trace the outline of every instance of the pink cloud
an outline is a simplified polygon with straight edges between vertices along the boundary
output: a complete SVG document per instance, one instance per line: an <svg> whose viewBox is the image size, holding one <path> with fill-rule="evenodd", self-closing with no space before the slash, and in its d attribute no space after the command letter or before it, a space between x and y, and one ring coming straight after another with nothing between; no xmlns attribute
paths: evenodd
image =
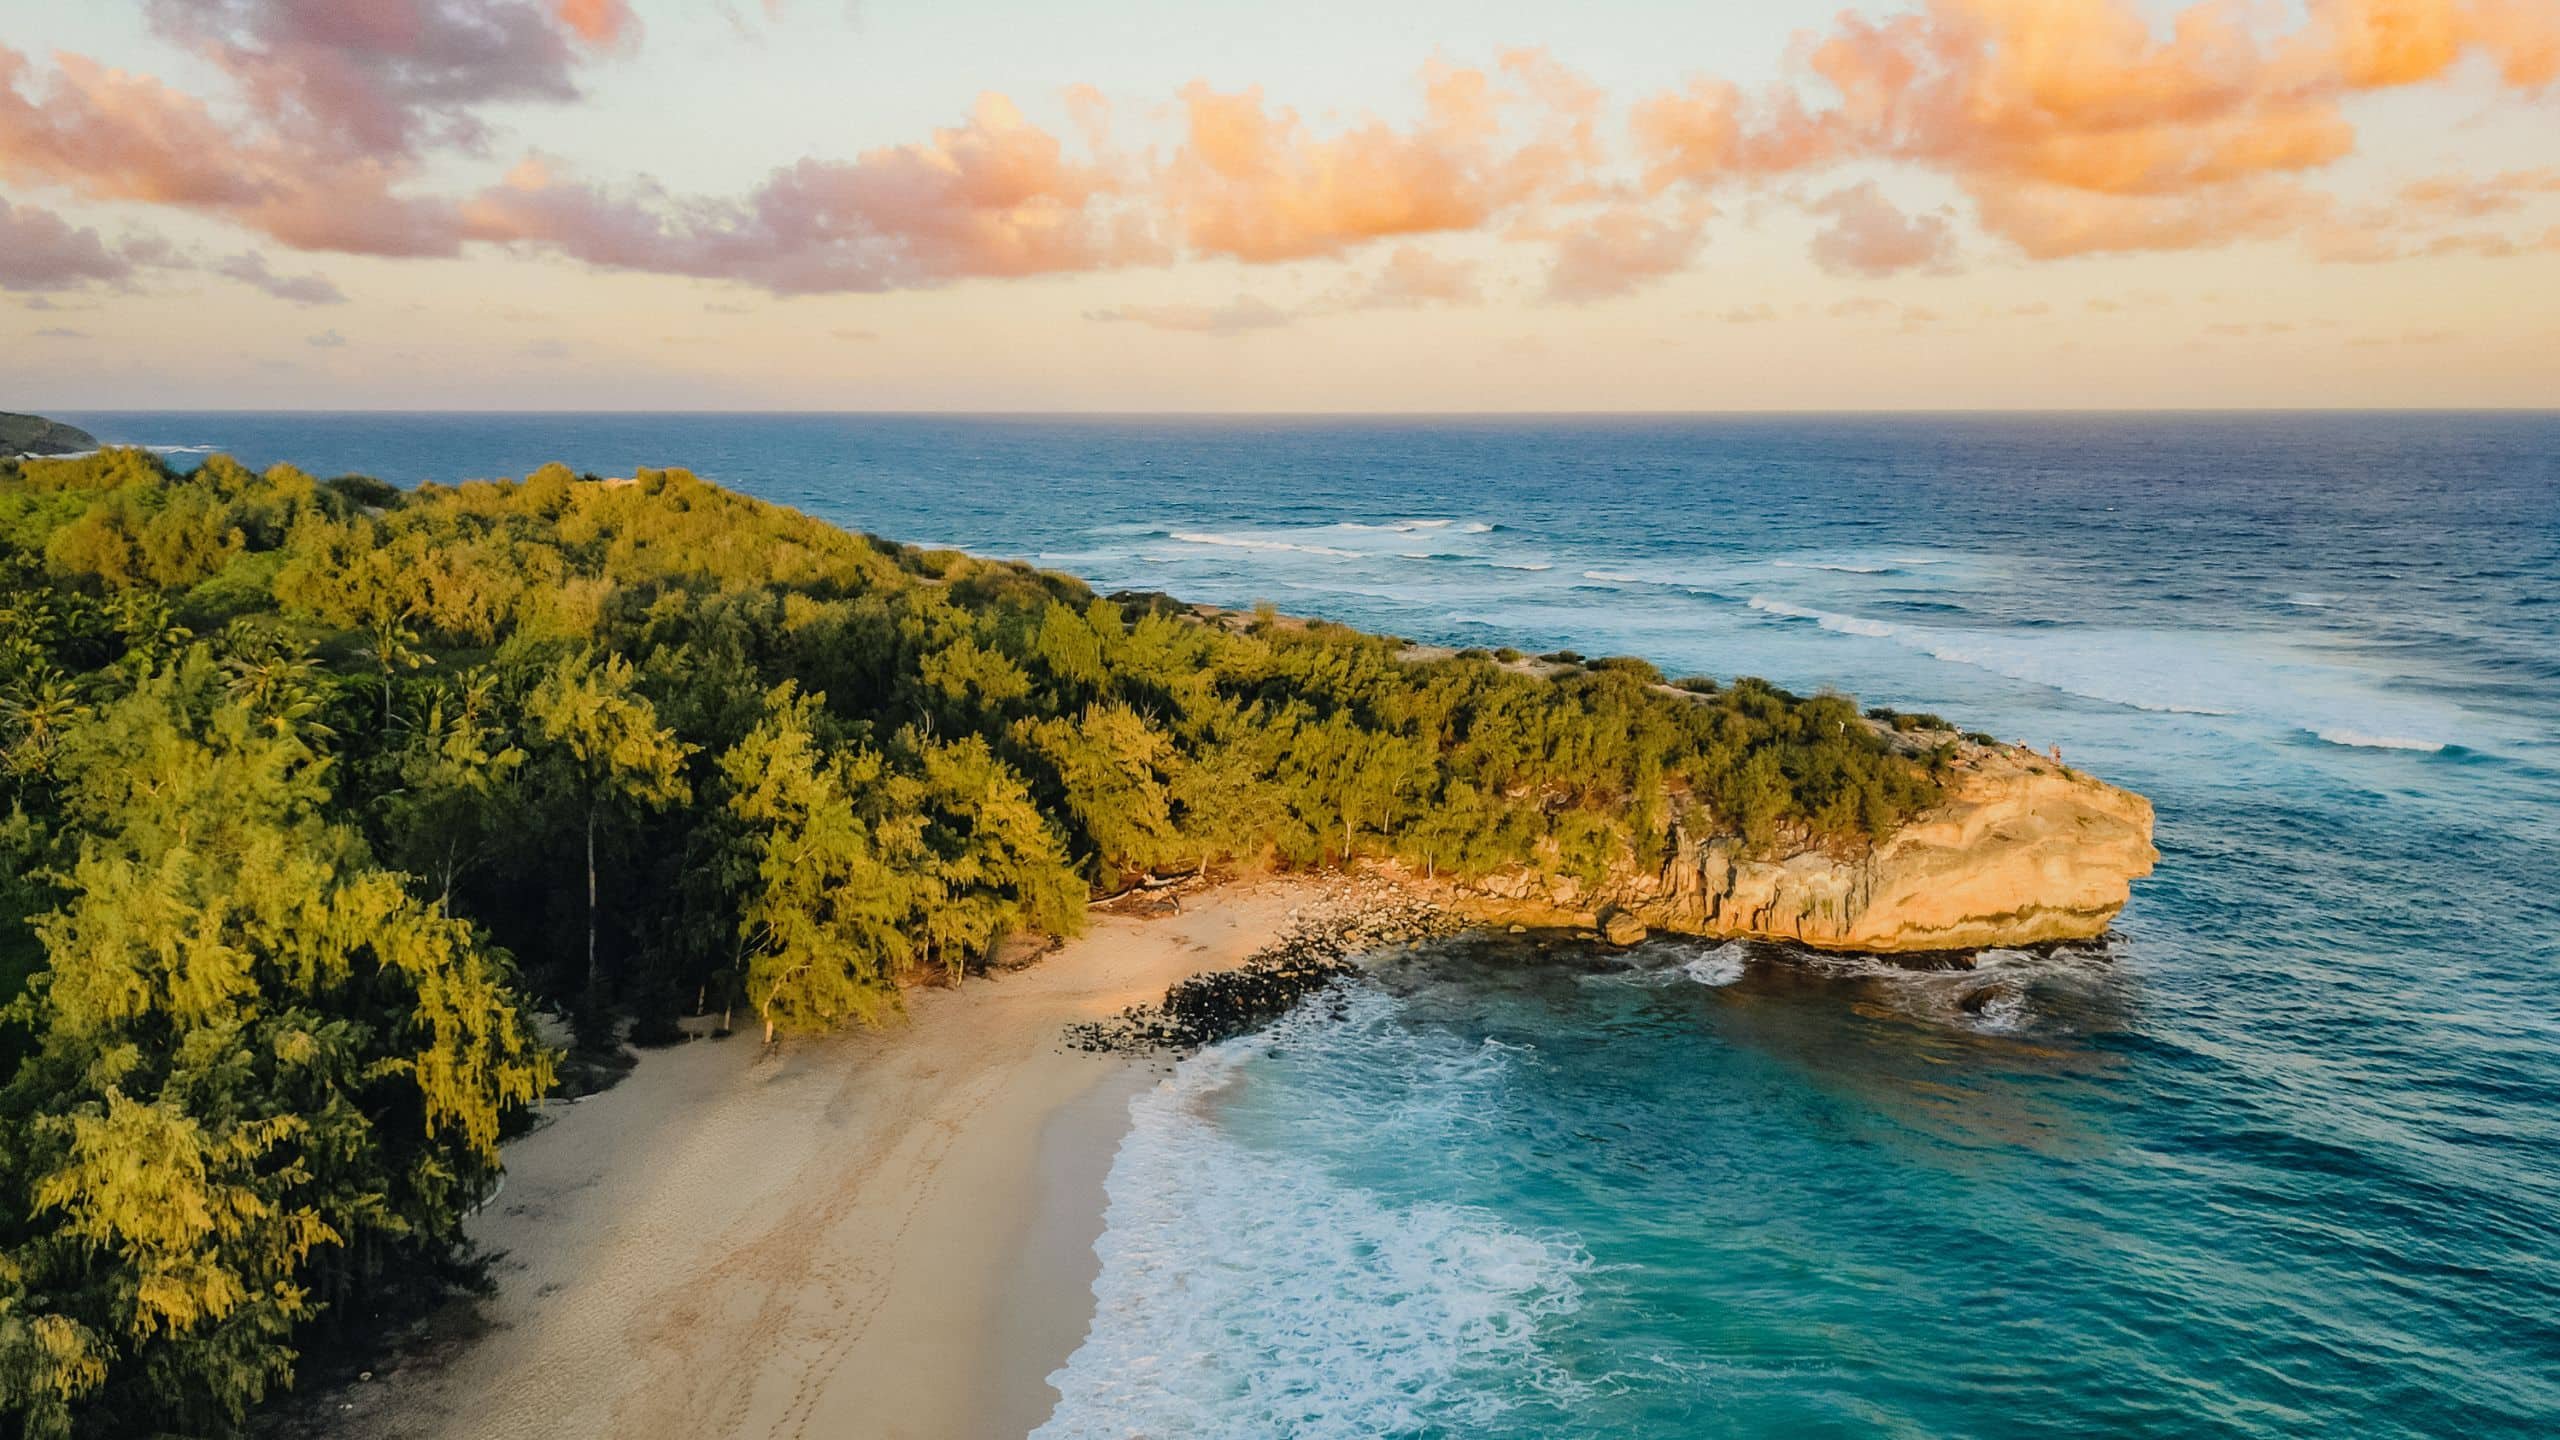
<svg viewBox="0 0 2560 1440"><path fill-rule="evenodd" d="M1703 220L1664 219L1630 204L1608 209L1561 234L1548 279L1548 298L1571 303L1582 303L1624 295L1687 267L1703 242Z"/></svg>
<svg viewBox="0 0 2560 1440"><path fill-rule="evenodd" d="M306 306L344 303L347 297L334 282L318 274L284 275L274 272L264 256L253 250L219 259L210 267L216 274L247 284L272 296Z"/></svg>
<svg viewBox="0 0 2560 1440"><path fill-rule="evenodd" d="M1425 306L1471 304L1481 299L1476 262L1437 257L1418 245L1396 246L1379 273L1345 287L1333 298L1340 309L1411 309Z"/></svg>
<svg viewBox="0 0 2560 1440"><path fill-rule="evenodd" d="M245 100L284 136L320 155L412 156L440 145L481 149L488 138L476 107L500 101L569 101L580 93L572 75L590 53L635 39L638 24L622 0L148 0L154 27L209 59L232 77Z"/></svg>
<svg viewBox="0 0 2560 1440"><path fill-rule="evenodd" d="M1056 137L1025 120L1010 100L989 93L965 124L936 131L931 141L868 151L850 163L806 160L777 171L740 203L677 201L651 189L612 194L599 187L557 179L535 161L463 207L468 231L475 239L546 247L596 266L743 280L779 293L906 289L974 277L1018 277L1151 262L1167 256L1137 215L1108 213L1100 202L1117 187L1111 174L1071 160Z"/></svg>
<svg viewBox="0 0 2560 1440"><path fill-rule="evenodd" d="M48 291L72 289L95 283L120 283L130 276L135 265L128 256L110 250L93 228L75 228L52 213L32 206L16 206L0 197L0 289L16 291Z"/></svg>
<svg viewBox="0 0 2560 1440"><path fill-rule="evenodd" d="M1914 269L1946 270L1953 263L1953 238L1948 221L1936 215L1906 216L1886 200L1874 182L1870 181L1829 194L1808 207L1830 221L1813 239L1812 254L1817 264L1833 274L1879 277Z"/></svg>
<svg viewBox="0 0 2560 1440"><path fill-rule="evenodd" d="M1127 322L1172 332L1216 336L1232 336L1289 325L1294 316L1255 297L1241 296L1228 304L1216 307L1184 304L1150 305L1134 304L1087 312L1087 319L1102 322Z"/></svg>

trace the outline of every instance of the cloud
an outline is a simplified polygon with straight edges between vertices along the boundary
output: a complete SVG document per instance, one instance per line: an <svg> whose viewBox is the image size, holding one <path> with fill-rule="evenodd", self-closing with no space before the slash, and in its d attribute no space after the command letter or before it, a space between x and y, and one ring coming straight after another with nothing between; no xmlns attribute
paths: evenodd
<svg viewBox="0 0 2560 1440"><path fill-rule="evenodd" d="M224 74L250 120L227 125L199 98L75 54L56 55L51 72L39 78L25 55L0 45L0 175L15 183L57 186L93 199L134 201L213 213L295 248L406 256L453 255L463 239L460 218L450 199L400 194L433 151L482 151L490 138L478 110L493 103L570 102L580 94L572 73L596 52L632 41L637 23L620 0L147 0L150 24Z"/></svg>
<svg viewBox="0 0 2560 1440"><path fill-rule="evenodd" d="M86 332L66 327L45 327L34 332L37 337L52 339L77 339L86 338Z"/></svg>
<svg viewBox="0 0 2560 1440"><path fill-rule="evenodd" d="M1938 311L1929 307L1899 303L1873 296L1856 296L1833 303L1824 311L1830 318L1847 320L1893 318L1900 330L1907 333L1923 331L1939 324L1945 317Z"/></svg>
<svg viewBox="0 0 2560 1440"><path fill-rule="evenodd" d="M1911 269L1950 270L1954 247L1950 226L1944 218L1932 215L1907 217L1886 200L1875 183L1870 181L1829 194L1809 206L1813 213L1828 217L1829 223L1816 234L1811 253L1818 266L1833 274L1881 277Z"/></svg>
<svg viewBox="0 0 2560 1440"><path fill-rule="evenodd" d="M2028 259L2185 249L2294 236L2324 259L2524 253L2535 237L2442 229L2501 213L2554 184L2550 170L2413 182L2379 220L2314 186L2358 141L2346 104L2370 92L2465 76L2526 93L2560 86L2560 7L2549 0L2311 0L2301 9L2203 0L2170 13L2146 0L1924 0L1898 14L1845 13L1801 39L1781 80L1749 89L1710 74L1631 104L1619 156L1602 143L1603 94L1541 50L1504 51L1483 67L1436 60L1421 71L1418 118L1309 119L1257 89L1223 90L1197 79L1175 92L1170 145L1117 148L1110 101L1090 84L1065 88L1066 138L1030 121L1003 95L983 95L965 120L910 143L784 164L736 192L683 195L642 177L574 173L536 154L498 183L435 187L458 163L494 152L499 108L575 102L592 68L641 38L630 0L143 0L149 23L220 80L208 98L70 54L42 66L0 46L0 183L198 211L296 249L442 257L487 244L612 269L738 282L778 294L882 291L1166 264L1186 256L1262 264L1389 254L1374 278L1311 303L1313 310L1466 303L1479 293L1473 272L1420 246L1442 234L1554 244L1548 298L1581 302L1625 294L1694 263L1714 191L1753 184L1814 199L1813 259L1834 274L1869 277L1949 268L1958 244L1947 214L1901 212L1871 179L1815 191L1800 182L1840 165L1917 173L1951 187L1980 228ZM234 275L291 300L328 304L326 278Z"/></svg>
<svg viewBox="0 0 2560 1440"><path fill-rule="evenodd" d="M2430 177L2402 185L2398 195L2400 207L2430 215L2461 219L2475 219L2522 209L2536 195L2560 194L2560 166L2526 170L2512 170L2484 179L2453 175Z"/></svg>
<svg viewBox="0 0 2560 1440"><path fill-rule="evenodd" d="M2445 343L2458 338L2454 332L2441 329L2416 329L2412 328L2395 335L2371 335L2350 338L2347 343L2357 347L2373 347L2399 345L2431 345Z"/></svg>
<svg viewBox="0 0 2560 1440"><path fill-rule="evenodd" d="M1255 297L1240 296L1228 304L1216 307L1182 304L1152 305L1125 305L1087 312L1086 319L1101 322L1127 322L1179 333L1227 336L1280 327L1292 323L1293 315Z"/></svg>
<svg viewBox="0 0 2560 1440"><path fill-rule="evenodd" d="M61 55L42 86L32 86L25 56L0 46L0 175L15 183L55 185L93 199L133 201L215 213L298 248L399 255L451 254L460 234L448 207L392 194L406 167L380 158L327 156L272 137L239 139L214 119L204 103L151 79L109 69L78 55Z"/></svg>
<svg viewBox="0 0 2560 1440"><path fill-rule="evenodd" d="M319 274L280 275L273 272L264 256L254 250L219 259L210 267L215 273L250 285L270 295L305 306L341 304L347 298L335 283Z"/></svg>
<svg viewBox="0 0 2560 1440"><path fill-rule="evenodd" d="M313 348L324 349L344 348L348 343L347 338L333 328L306 337L306 344Z"/></svg>
<svg viewBox="0 0 2560 1440"><path fill-rule="evenodd" d="M1100 202L1116 190L1112 175L1069 159L1059 139L1026 120L1005 96L982 95L967 123L938 130L930 141L867 151L852 162L803 161L775 172L742 202L678 201L648 187L619 194L553 176L547 163L533 159L464 207L468 232L477 239L549 249L599 267L742 280L782 294L917 288L973 277L1015 277L1106 268L1170 258L1134 215L1106 213Z"/></svg>
<svg viewBox="0 0 2560 1440"><path fill-rule="evenodd" d="M572 75L591 53L635 40L638 26L625 0L165 0L148 0L147 12L155 28L212 62L235 81L243 96L279 133L315 155L415 156L435 147L482 149L489 135L476 110L493 102L570 101L580 94Z"/></svg>
<svg viewBox="0 0 2560 1440"><path fill-rule="evenodd" d="M1629 204L1605 210L1560 237L1548 278L1547 298L1568 303L1583 303L1624 295L1686 267L1703 243L1703 219L1664 219Z"/></svg>
<svg viewBox="0 0 2560 1440"><path fill-rule="evenodd" d="M1771 323L1780 318L1775 308L1766 303L1755 303L1750 305L1730 307L1721 312L1715 317L1726 323L1735 324Z"/></svg>
<svg viewBox="0 0 2560 1440"><path fill-rule="evenodd" d="M1199 80L1182 88L1186 139L1160 178L1160 198L1192 251L1256 263L1329 256L1377 239L1479 230L1510 209L1570 191L1598 156L1594 124L1600 93L1538 51L1507 51L1494 71L1433 64L1424 69L1425 119L1408 131L1374 120L1325 139L1311 135L1292 109L1267 109L1259 87L1223 94Z"/></svg>
<svg viewBox="0 0 2560 1440"><path fill-rule="evenodd" d="M605 46L633 41L638 36L638 22L626 0L557 0L556 12L563 23L590 45ZM768 13L778 10L777 0L768 0Z"/></svg>
<svg viewBox="0 0 2560 1440"><path fill-rule="evenodd" d="M72 289L95 283L119 283L129 278L134 267L130 258L109 249L93 228L75 228L49 211L26 205L14 205L0 196L0 289L15 291L42 291Z"/></svg>
<svg viewBox="0 0 2560 1440"><path fill-rule="evenodd" d="M1428 306L1473 304L1481 300L1477 262L1437 257L1418 246L1401 245L1391 252L1384 267L1374 275L1339 288L1329 300L1327 308L1350 309L1408 309Z"/></svg>
<svg viewBox="0 0 2560 1440"><path fill-rule="evenodd" d="M1648 188L1709 187L1858 160L1896 163L1946 174L1974 200L1981 224L2034 258L2216 245L2288 232L2317 219L2325 203L2294 182L2348 155L2356 138L2340 107L2350 94L2435 80L2469 53L2487 54L2508 86L2543 87L2560 75L2560 9L2543 0L2320 0L2300 28L2266 38L2250 30L2245 11L2209 0L2174 13L2164 35L2131 0L1929 0L1919 11L1876 20L1848 12L1801 45L1802 72L1759 96L1711 78L1639 102L1630 129Z"/></svg>

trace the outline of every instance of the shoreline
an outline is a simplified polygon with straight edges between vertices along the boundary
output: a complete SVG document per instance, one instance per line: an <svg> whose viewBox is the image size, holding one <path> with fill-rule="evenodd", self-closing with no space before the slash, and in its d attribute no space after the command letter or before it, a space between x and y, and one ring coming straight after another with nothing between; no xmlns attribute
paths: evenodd
<svg viewBox="0 0 2560 1440"><path fill-rule="evenodd" d="M616 1087L559 1108L553 1122L509 1146L506 1191L467 1228L497 1258L474 1322L439 1325L376 1378L313 1399L303 1421L322 1432L402 1440L859 1435L885 1440L1024 1434L1050 1412L1048 1378L1081 1342L1091 1316L1106 1174L1128 1124L1128 1101L1162 1072L1161 1057L1085 1053L1062 1044L1065 1026L1159 999L1173 981L1238 964L1329 891L1322 881L1279 878L1230 883L1192 896L1180 913L1147 919L1098 914L1085 935L1026 968L909 994L907 1023L760 1050L750 1034L653 1051Z"/></svg>

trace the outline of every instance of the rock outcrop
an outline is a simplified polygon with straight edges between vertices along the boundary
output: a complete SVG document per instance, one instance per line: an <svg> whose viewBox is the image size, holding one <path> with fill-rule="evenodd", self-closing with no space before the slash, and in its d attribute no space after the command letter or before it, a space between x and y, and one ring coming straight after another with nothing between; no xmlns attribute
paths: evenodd
<svg viewBox="0 0 2560 1440"><path fill-rule="evenodd" d="M1757 858L1727 837L1695 835L1675 822L1667 859L1658 871L1622 870L1595 887L1525 868L1502 871L1457 889L1485 918L1581 927L1625 916L1627 925L1718 938L1757 938L1835 950L1891 952L1972 949L2092 938L2102 934L2129 897L2131 881L2150 872L2156 860L2149 801L2013 746L1969 746L1956 764L1946 799L1866 854L1841 855L1819 850Z"/></svg>

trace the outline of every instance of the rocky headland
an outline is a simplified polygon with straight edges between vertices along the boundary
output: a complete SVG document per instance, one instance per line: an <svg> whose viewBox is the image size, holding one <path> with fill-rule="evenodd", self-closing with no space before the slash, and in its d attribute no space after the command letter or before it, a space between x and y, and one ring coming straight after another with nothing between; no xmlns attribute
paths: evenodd
<svg viewBox="0 0 2560 1440"><path fill-rule="evenodd" d="M1779 854L1751 855L1737 840L1672 819L1659 868L1617 867L1594 885L1572 875L1516 866L1470 882L1438 882L1466 909L1489 920L1592 927L1623 944L1656 930L1723 939L1761 939L1830 950L1893 953L2010 947L2095 938L2102 935L2155 862L2152 807L2146 799L2020 747L1965 742L1951 763L1946 798L1871 849L1846 853L1815 847Z"/></svg>
<svg viewBox="0 0 2560 1440"><path fill-rule="evenodd" d="M76 427L31 414L0 412L0 459L21 456L53 456L83 453L98 448L97 439Z"/></svg>

